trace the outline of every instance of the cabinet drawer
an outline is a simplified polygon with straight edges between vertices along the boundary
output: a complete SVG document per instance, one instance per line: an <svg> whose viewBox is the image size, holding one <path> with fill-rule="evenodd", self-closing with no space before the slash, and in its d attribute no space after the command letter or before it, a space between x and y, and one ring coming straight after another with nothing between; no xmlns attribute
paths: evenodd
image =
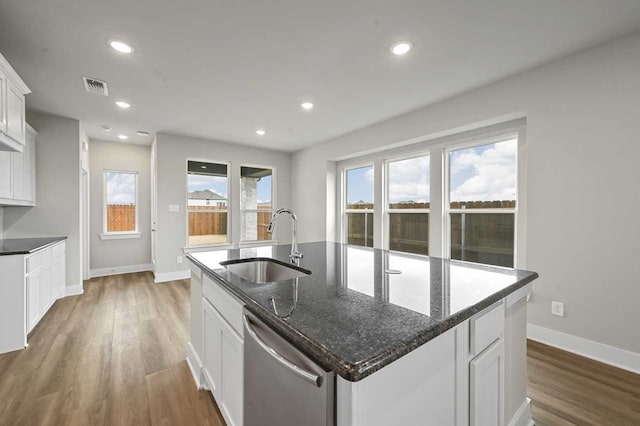
<svg viewBox="0 0 640 426"><path fill-rule="evenodd" d="M242 319L243 315L243 303L223 289L209 277L205 275L203 277L203 295L216 309L222 316L233 328L240 336L244 336L244 331Z"/></svg>
<svg viewBox="0 0 640 426"><path fill-rule="evenodd" d="M470 351L473 357L480 353L498 339L504 335L505 317L504 302L500 301L470 319Z"/></svg>
<svg viewBox="0 0 640 426"><path fill-rule="evenodd" d="M26 272L27 274L32 272L38 269L42 264L42 252L40 251L33 254L32 254L26 258Z"/></svg>

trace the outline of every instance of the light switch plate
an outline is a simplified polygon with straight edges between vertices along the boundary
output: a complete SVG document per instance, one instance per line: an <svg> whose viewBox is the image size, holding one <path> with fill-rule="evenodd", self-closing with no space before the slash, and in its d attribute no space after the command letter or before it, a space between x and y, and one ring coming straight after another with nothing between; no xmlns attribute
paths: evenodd
<svg viewBox="0 0 640 426"><path fill-rule="evenodd" d="M564 303L556 301L552 301L551 312L554 316L564 317Z"/></svg>
<svg viewBox="0 0 640 426"><path fill-rule="evenodd" d="M171 204L168 209L170 213L171 212L179 212L180 210L180 205L178 204Z"/></svg>

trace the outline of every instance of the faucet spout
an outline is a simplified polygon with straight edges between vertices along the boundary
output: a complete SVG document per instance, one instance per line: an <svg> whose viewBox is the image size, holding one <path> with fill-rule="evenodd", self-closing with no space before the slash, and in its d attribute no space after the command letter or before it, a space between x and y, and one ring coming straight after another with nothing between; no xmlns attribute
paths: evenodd
<svg viewBox="0 0 640 426"><path fill-rule="evenodd" d="M267 231L270 234L272 234L275 228L275 224L276 220L281 214L285 213L290 215L292 219L292 238L291 251L289 257L290 261L297 266L299 266L300 261L303 257L303 254L298 251L297 242L297 217L295 213L290 209L286 208L281 208L274 213L272 217L268 226Z"/></svg>

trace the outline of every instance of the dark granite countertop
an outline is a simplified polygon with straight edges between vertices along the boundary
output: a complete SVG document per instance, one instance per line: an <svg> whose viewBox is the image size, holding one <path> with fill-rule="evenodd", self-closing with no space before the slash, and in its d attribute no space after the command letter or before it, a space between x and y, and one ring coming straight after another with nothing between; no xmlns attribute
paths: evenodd
<svg viewBox="0 0 640 426"><path fill-rule="evenodd" d="M4 239L0 239L0 255L21 255L33 253L39 250L43 249L60 241L67 239L67 237L39 237L37 238Z"/></svg>
<svg viewBox="0 0 640 426"><path fill-rule="evenodd" d="M423 256L418 256L328 242L300 243L299 250L305 254L299 266L313 273L297 280L298 302L288 320L278 317L271 306L270 298L274 299L279 314L284 315L293 307L295 280L258 284L248 282L222 268L218 263L233 259L265 257L288 262L289 245L190 253L187 257L203 269L206 274L245 302L248 309L321 365L350 381L360 380L448 330L537 278L537 273ZM386 274L385 270L398 270L402 274Z"/></svg>

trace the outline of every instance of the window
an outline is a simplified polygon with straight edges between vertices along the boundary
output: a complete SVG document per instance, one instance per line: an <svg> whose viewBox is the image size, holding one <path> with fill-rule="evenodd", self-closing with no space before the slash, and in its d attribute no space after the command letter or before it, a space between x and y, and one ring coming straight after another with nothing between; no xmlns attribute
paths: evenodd
<svg viewBox="0 0 640 426"><path fill-rule="evenodd" d="M428 243L429 239L430 175L429 155L387 162L387 207L388 245L389 250L428 255L429 251Z"/></svg>
<svg viewBox="0 0 640 426"><path fill-rule="evenodd" d="M362 167L349 169L345 171L345 176L346 182L345 189L345 213L344 218L345 240L347 244L360 246L373 247L374 225L374 216L373 212L374 202L374 186L373 182L374 174L374 167L371 165Z"/></svg>
<svg viewBox="0 0 640 426"><path fill-rule="evenodd" d="M197 161L187 161L188 171L187 177L188 193L187 205L188 215L188 246L228 243L228 222L229 218L228 201L228 164Z"/></svg>
<svg viewBox="0 0 640 426"><path fill-rule="evenodd" d="M137 191L137 172L123 171L116 171L104 170L104 215L103 238L114 237L118 235L124 236L134 234L138 232Z"/></svg>
<svg viewBox="0 0 640 426"><path fill-rule="evenodd" d="M449 217L450 257L454 259L510 267L514 267L516 210L516 183L517 137L504 141L465 148L448 150L449 190L448 196L449 200L448 211Z"/></svg>
<svg viewBox="0 0 640 426"><path fill-rule="evenodd" d="M525 173L518 166L523 160L521 153L525 151L524 119L401 147L340 162L340 207L342 241L354 245L383 248L393 251L440 257L505 267L524 267L526 227Z"/></svg>
<svg viewBox="0 0 640 426"><path fill-rule="evenodd" d="M273 198L273 170L269 168L241 166L241 185L240 189L241 213L241 241L255 241L272 240L271 235L267 233L267 228L274 209Z"/></svg>

